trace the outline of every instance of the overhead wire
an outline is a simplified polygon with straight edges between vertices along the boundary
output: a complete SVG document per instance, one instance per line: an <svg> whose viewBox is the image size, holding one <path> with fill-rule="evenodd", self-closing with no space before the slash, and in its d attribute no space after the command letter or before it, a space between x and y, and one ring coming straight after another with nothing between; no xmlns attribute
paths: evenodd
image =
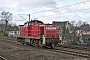
<svg viewBox="0 0 90 60"><path fill-rule="evenodd" d="M19 16L25 20L26 19L21 16L22 15L30 15L28 14L18 14ZM52 3L47 4L48 5L55 3L56 2L52 2ZM62 1L64 0L60 0L56 1L57 2ZM34 6L34 8L36 7L38 6ZM42 6L46 6L46 3L45 5ZM24 9L23 11L25 11Z"/></svg>
<svg viewBox="0 0 90 60"><path fill-rule="evenodd" d="M29 15L27 14L18 14L18 16L19 16L25 20L27 20L20 15ZM47 5L49 5L54 3L56 2L51 2L53 3L48 3ZM56 1L57 2L62 1L64 0L60 0ZM46 6L46 4L45 5L43 5L41 6ZM34 9L36 6L35 4ZM23 10L21 11L26 11L24 10Z"/></svg>
<svg viewBox="0 0 90 60"><path fill-rule="evenodd" d="M90 0L86 1L74 4L67 5L57 8L49 10L42 11L40 12L33 13L31 14L36 14L45 12L55 10L62 8L69 7L74 5L83 4L87 2L90 2ZM71 12L67 12L65 13L69 13ZM41 17L45 17L47 16L43 16ZM59 13L62 14L64 13ZM59 14L54 14L57 15ZM77 11L79 11L78 9ZM51 16L53 16L52 14ZM73 12L74 12L74 11L73 10ZM25 19L24 18L24 20L25 20Z"/></svg>
<svg viewBox="0 0 90 60"><path fill-rule="evenodd" d="M45 12L54 10L62 8L67 7L74 5L82 4L83 3L90 2L90 0L86 1L74 4L67 5L60 7L54 9L42 11L41 12L31 13L34 14Z"/></svg>
<svg viewBox="0 0 90 60"><path fill-rule="evenodd" d="M72 11L68 12L62 13L57 14L48 16L43 16L36 19L38 19L44 17L56 16L56 15L63 14L75 12L80 11L86 10L90 9L90 8L86 8L88 9L84 9Z"/></svg>
<svg viewBox="0 0 90 60"><path fill-rule="evenodd" d="M63 0L59 0L57 1L46 4L42 5L43 6L49 5L55 3L56 2L65 1ZM32 9L30 8L26 8L28 9L18 11L18 12L25 11L29 9ZM34 5L33 8L36 8L37 6L38 5ZM16 12L15 11L15 13L16 13Z"/></svg>
<svg viewBox="0 0 90 60"><path fill-rule="evenodd" d="M18 14L20 17L27 21L27 20Z"/></svg>
<svg viewBox="0 0 90 60"><path fill-rule="evenodd" d="M81 3L71 4L73 5L63 6L62 8L66 7L70 7L70 6L82 4L82 1ZM76 11L71 11L71 12L59 13L59 12L57 13L62 14L74 12ZM90 1L87 1L83 2L83 4L87 2L90 2ZM52 16L59 15L57 14L53 14L55 15L50 15ZM85 9L82 9L79 11L83 10L87 10ZM49 17L47 16L41 16L44 17ZM78 11L80 10L75 10ZM40 16L39 18L41 18ZM50 11L50 10L49 9L49 11Z"/></svg>

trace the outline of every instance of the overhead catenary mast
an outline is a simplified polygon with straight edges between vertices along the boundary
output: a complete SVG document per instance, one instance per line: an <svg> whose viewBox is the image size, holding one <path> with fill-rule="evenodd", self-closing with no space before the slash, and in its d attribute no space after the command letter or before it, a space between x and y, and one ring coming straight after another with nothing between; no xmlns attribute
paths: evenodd
<svg viewBox="0 0 90 60"><path fill-rule="evenodd" d="M30 13L29 15L29 22L30 20Z"/></svg>
<svg viewBox="0 0 90 60"><path fill-rule="evenodd" d="M22 18L22 19L28 21L22 16L20 15L28 15L26 14L18 14L18 16ZM29 18L29 22L30 20L30 14L28 14Z"/></svg>

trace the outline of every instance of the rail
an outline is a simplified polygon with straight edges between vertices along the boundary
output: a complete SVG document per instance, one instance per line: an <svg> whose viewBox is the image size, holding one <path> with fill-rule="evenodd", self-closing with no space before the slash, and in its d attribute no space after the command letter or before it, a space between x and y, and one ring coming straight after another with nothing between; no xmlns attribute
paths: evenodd
<svg viewBox="0 0 90 60"><path fill-rule="evenodd" d="M0 55L0 60L7 60L7 59L1 56Z"/></svg>

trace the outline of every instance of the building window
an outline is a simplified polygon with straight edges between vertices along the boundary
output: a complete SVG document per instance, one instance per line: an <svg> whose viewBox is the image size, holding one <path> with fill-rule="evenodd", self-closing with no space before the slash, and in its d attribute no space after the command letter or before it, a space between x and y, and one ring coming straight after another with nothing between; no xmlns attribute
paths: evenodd
<svg viewBox="0 0 90 60"><path fill-rule="evenodd" d="M10 33L13 33L13 31L10 31Z"/></svg>

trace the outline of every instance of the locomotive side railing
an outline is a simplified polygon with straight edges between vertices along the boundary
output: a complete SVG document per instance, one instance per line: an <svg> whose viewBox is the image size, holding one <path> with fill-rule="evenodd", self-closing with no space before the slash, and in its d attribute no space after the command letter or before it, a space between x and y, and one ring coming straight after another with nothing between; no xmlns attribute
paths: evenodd
<svg viewBox="0 0 90 60"><path fill-rule="evenodd" d="M35 31L38 36L40 35L40 31L38 30L28 30L28 34L31 35L29 34L33 34L33 31L35 34Z"/></svg>

